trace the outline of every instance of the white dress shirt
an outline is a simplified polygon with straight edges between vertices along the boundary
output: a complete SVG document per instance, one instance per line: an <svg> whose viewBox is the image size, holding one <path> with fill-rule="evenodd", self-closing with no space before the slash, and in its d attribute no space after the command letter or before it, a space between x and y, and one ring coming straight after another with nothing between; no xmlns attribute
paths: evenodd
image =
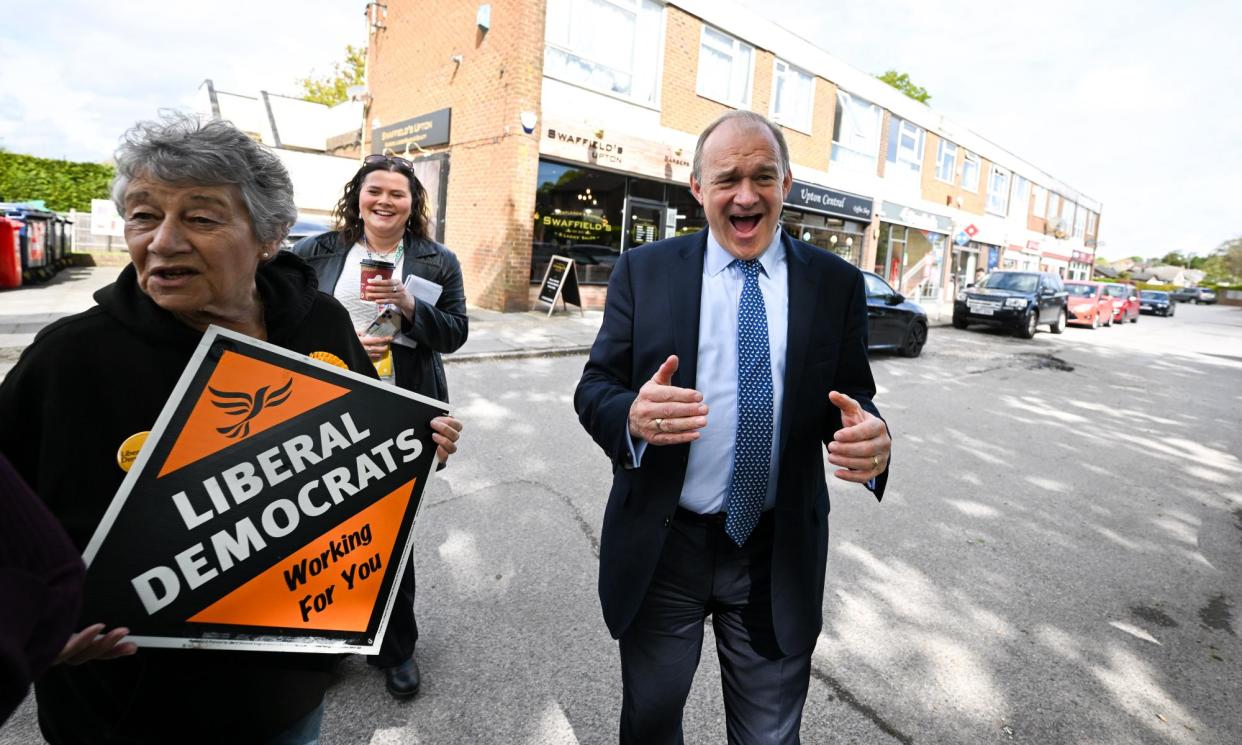
<svg viewBox="0 0 1242 745"><path fill-rule="evenodd" d="M733 471L737 417L738 363L738 307L745 279L741 268L733 264L735 258L724 249L709 231L702 276L696 379L695 387L703 396L708 409L707 426L700 431L700 438L690 444L688 463L679 505L698 514L725 511ZM775 501L777 464L788 327L788 263L779 228L766 250L758 257L763 269L758 279L767 318L773 392L773 432L769 480L764 509L771 509ZM632 463L639 467L648 442L642 440L636 446L630 441Z"/></svg>

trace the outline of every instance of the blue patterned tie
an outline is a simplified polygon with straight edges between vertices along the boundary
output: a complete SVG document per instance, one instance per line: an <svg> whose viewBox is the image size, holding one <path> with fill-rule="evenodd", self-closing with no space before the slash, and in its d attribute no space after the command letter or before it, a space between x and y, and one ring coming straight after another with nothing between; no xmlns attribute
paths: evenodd
<svg viewBox="0 0 1242 745"><path fill-rule="evenodd" d="M727 503L726 532L739 547L744 544L759 521L767 494L773 433L773 392L767 321L763 297L757 280L762 266L758 260L734 260L745 276L738 308L738 360L737 425L733 471Z"/></svg>

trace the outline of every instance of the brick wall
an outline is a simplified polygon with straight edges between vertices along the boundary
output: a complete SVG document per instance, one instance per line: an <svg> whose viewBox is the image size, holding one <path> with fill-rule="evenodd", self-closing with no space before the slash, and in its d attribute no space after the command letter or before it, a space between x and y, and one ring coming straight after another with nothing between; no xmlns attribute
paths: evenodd
<svg viewBox="0 0 1242 745"><path fill-rule="evenodd" d="M663 126L695 134L701 132L713 119L733 108L696 94L700 42L703 21L670 4L666 9L666 28L661 87L661 122ZM836 101L836 85L817 76L814 80L814 100L812 116L812 130L810 134L787 127L782 127L789 147L791 162L822 171L828 171ZM750 110L769 117L772 103L775 55L767 50L755 49Z"/></svg>
<svg viewBox="0 0 1242 745"><path fill-rule="evenodd" d="M447 107L452 108L450 154L445 217L445 242L462 261L467 300L474 305L499 310L528 310L528 287L538 149L537 133L524 134L519 121L519 112L540 110L545 0L492 0L490 30L484 34L475 24L476 5L415 0L389 0L385 29L373 32L369 46L368 73L373 102L368 116L386 125Z"/></svg>
<svg viewBox="0 0 1242 745"><path fill-rule="evenodd" d="M966 212L983 215L986 196L987 174L991 166L990 162L983 158L979 158L980 172L978 192L971 192L961 186L962 174L965 158L965 149L959 145L954 166L954 184L949 184L936 178L937 157L942 137L928 131L925 136L925 144L923 164L921 171L921 191L923 198L934 203L951 207L957 207ZM956 204L959 197L961 201L960 207Z"/></svg>

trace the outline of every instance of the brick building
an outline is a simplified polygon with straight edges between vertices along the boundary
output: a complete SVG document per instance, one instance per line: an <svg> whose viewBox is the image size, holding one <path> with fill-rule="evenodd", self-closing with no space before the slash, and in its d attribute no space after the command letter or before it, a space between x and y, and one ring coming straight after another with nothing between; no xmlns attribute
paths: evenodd
<svg viewBox="0 0 1242 745"><path fill-rule="evenodd" d="M493 309L527 310L552 254L574 258L587 305L601 304L610 270L622 251L645 242L701 229L706 219L687 188L696 133L724 110L746 107L781 123L789 143L795 181L782 220L790 233L880 274L905 294L936 303L947 299L980 268L1044 268L1071 277L1089 277L1102 206L1063 182L751 11L724 0L505 0L492 2L392 0L368 4L368 124L363 150L409 156L432 195L438 233L461 258L470 302Z"/></svg>

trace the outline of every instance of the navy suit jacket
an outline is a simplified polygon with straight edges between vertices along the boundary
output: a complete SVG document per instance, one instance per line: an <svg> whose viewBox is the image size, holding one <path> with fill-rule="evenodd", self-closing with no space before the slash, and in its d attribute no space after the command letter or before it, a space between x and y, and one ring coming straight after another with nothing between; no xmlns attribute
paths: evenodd
<svg viewBox="0 0 1242 745"><path fill-rule="evenodd" d="M656 567L682 489L690 445L647 447L640 468L626 469L628 412L638 390L671 354L679 355L673 386L695 388L702 276L707 231L654 243L624 252L612 271L602 324L575 394L575 408L584 427L613 461L614 478L605 513L601 537L599 591L604 618L614 638L620 638L636 615ZM839 410L828 401L829 390L844 392L879 417L872 400L876 391L867 356L867 316L862 272L835 255L781 233L788 259L788 343L780 430L772 565L772 609L777 641L787 655L812 647L822 626L822 606L827 550L829 505L822 447L841 426ZM888 471L878 478L873 493L881 498Z"/></svg>

